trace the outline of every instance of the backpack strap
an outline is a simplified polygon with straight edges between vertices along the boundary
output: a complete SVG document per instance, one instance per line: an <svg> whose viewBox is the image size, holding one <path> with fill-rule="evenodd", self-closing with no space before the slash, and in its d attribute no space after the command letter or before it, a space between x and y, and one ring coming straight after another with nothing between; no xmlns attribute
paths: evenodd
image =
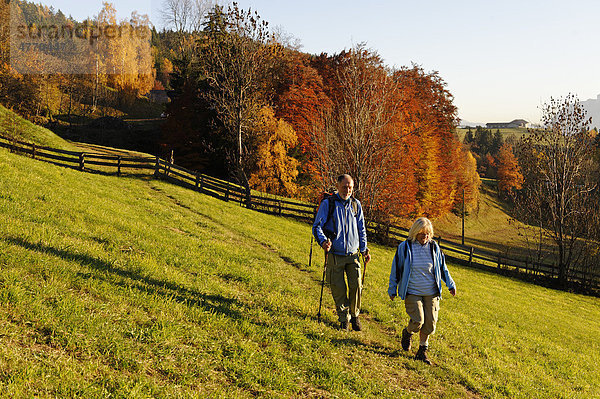
<svg viewBox="0 0 600 399"><path fill-rule="evenodd" d="M328 204L328 213L327 218L325 222L326 223L332 218L334 213L335 207L335 197L334 199L335 194L333 194L327 198ZM335 220L334 222L334 229L335 227Z"/></svg>
<svg viewBox="0 0 600 399"><path fill-rule="evenodd" d="M337 234L336 228L335 221L333 221L333 230L324 229L329 220L332 219L335 207L335 199L333 198L334 194L333 194L324 198L321 203L321 207L326 200L328 209L327 216L323 224L323 230L325 234L329 239L333 239Z"/></svg>

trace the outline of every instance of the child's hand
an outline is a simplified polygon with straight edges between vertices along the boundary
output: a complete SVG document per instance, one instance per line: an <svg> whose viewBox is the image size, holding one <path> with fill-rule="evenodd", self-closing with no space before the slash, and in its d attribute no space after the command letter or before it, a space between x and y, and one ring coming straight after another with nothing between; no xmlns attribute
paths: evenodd
<svg viewBox="0 0 600 399"><path fill-rule="evenodd" d="M392 300L393 301L396 296L397 295L389 295L391 301Z"/></svg>
<svg viewBox="0 0 600 399"><path fill-rule="evenodd" d="M452 296L456 296L456 289L450 289L449 292L450 292Z"/></svg>

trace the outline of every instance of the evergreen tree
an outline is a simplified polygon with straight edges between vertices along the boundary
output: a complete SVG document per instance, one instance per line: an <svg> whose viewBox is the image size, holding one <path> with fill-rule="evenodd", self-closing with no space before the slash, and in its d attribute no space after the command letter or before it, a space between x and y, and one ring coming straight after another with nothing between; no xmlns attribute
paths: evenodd
<svg viewBox="0 0 600 399"><path fill-rule="evenodd" d="M492 139L492 135L491 130L486 129L478 125L475 132L474 143L474 149L479 155L483 156L490 152L491 145Z"/></svg>
<svg viewBox="0 0 600 399"><path fill-rule="evenodd" d="M492 138L490 148L489 150L490 154L495 155L497 154L504 143L503 137L499 129L497 129Z"/></svg>
<svg viewBox="0 0 600 399"><path fill-rule="evenodd" d="M464 138L463 141L464 144L471 144L474 140L474 136L470 126L469 126Z"/></svg>

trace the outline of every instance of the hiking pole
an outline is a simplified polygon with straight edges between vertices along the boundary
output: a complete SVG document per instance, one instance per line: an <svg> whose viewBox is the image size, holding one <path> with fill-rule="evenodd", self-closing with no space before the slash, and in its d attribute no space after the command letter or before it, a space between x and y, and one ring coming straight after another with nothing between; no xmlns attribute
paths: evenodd
<svg viewBox="0 0 600 399"><path fill-rule="evenodd" d="M325 259L324 264L322 278L322 279L319 308L317 316L319 324L321 321L321 312L323 295L324 287L325 276L327 264L327 259L328 251L324 250Z"/></svg>
<svg viewBox="0 0 600 399"><path fill-rule="evenodd" d="M360 253L360 255L358 255L362 258L363 264L363 268L362 281L362 285L364 288L366 272L367 264L364 254Z"/></svg>
<svg viewBox="0 0 600 399"><path fill-rule="evenodd" d="M311 234L311 242L309 256L309 270L311 267L312 255L313 249L314 235Z"/></svg>

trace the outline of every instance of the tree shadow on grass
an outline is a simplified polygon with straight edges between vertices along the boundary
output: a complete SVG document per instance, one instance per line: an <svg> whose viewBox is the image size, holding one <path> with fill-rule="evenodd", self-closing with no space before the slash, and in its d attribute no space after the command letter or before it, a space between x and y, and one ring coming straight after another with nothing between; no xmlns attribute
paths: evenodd
<svg viewBox="0 0 600 399"><path fill-rule="evenodd" d="M96 273L77 273L78 277L103 280L115 285L126 288L134 287L140 291L152 295L158 295L166 299L200 307L209 312L221 314L234 319L243 319L243 314L236 307L242 308L243 304L233 298L228 298L221 295L200 293L169 281L160 280L116 267L113 263L85 254L79 253L66 249L60 249L40 243L33 243L19 237L1 237L3 241L13 245L19 246L28 250L55 256L62 259L79 263L96 271L108 272L110 276L104 277Z"/></svg>

